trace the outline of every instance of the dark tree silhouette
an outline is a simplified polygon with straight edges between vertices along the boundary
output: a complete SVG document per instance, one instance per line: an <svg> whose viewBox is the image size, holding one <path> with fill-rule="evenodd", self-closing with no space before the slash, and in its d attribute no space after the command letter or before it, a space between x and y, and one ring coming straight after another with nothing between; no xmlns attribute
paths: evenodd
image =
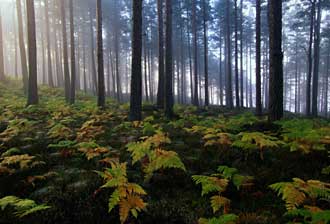
<svg viewBox="0 0 330 224"><path fill-rule="evenodd" d="M132 62L131 85L130 108L129 119L133 121L137 120L141 120L142 98L142 0L133 0L133 19L132 42Z"/></svg>
<svg viewBox="0 0 330 224"><path fill-rule="evenodd" d="M97 52L98 78L98 99L97 104L98 106L103 108L105 105L105 91L104 74L104 70L103 51L103 45L102 26L102 2L101 0L97 0L97 48Z"/></svg>
<svg viewBox="0 0 330 224"><path fill-rule="evenodd" d="M27 16L27 23L28 41L29 71L28 92L28 98L27 105L39 104L38 103L39 99L38 95L37 76L37 58L36 37L35 15L34 4L34 0L26 0Z"/></svg>
<svg viewBox="0 0 330 224"><path fill-rule="evenodd" d="M172 75L173 77L172 70L173 67L172 62L172 0L166 0L166 28L165 53L165 105L165 113L166 117L171 118L173 115L173 84Z"/></svg>
<svg viewBox="0 0 330 224"><path fill-rule="evenodd" d="M269 56L270 54L269 89L269 121L275 121L281 119L283 116L283 63L282 40L282 1L274 0L269 0L269 35L270 43L269 50L270 48Z"/></svg>

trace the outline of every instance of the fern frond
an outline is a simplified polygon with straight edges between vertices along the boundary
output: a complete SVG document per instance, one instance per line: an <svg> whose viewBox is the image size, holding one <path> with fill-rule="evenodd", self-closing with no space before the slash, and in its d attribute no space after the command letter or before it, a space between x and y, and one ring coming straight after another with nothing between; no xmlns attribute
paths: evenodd
<svg viewBox="0 0 330 224"><path fill-rule="evenodd" d="M42 204L38 205L35 201L28 199L21 199L15 196L7 196L5 197L0 199L0 204L1 210L5 210L8 207L13 207L15 211L14 215L20 218L37 212L51 208L51 207L44 204Z"/></svg>
<svg viewBox="0 0 330 224"><path fill-rule="evenodd" d="M226 179L220 179L216 177L212 177L199 175L193 175L192 178L196 184L201 184L202 188L202 196L208 194L212 192L220 192L220 193L225 191L228 185L228 182L230 182Z"/></svg>
<svg viewBox="0 0 330 224"><path fill-rule="evenodd" d="M216 195L217 196L212 196L211 199L211 206L213 210L214 213L218 211L222 208L224 208L225 211L229 210L227 209L230 205L230 200L228 198Z"/></svg>
<svg viewBox="0 0 330 224"><path fill-rule="evenodd" d="M216 218L207 219L203 218L199 219L198 223L201 224L235 224L238 218L238 216L234 214L226 214Z"/></svg>

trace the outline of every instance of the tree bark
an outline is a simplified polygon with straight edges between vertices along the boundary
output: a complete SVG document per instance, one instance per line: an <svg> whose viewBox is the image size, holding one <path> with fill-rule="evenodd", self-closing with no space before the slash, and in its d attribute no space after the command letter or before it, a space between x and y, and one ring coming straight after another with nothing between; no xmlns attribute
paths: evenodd
<svg viewBox="0 0 330 224"><path fill-rule="evenodd" d="M194 90L193 101L193 105L197 107L199 106L198 87L198 63L197 44L197 31L196 12L196 0L192 0L192 23L193 41L193 48L194 66Z"/></svg>
<svg viewBox="0 0 330 224"><path fill-rule="evenodd" d="M48 70L48 83L50 87L54 87L53 75L52 71L52 67L51 50L50 34L50 30L49 13L49 7L48 0L46 0L44 1L45 5L45 14L46 30L47 48Z"/></svg>
<svg viewBox="0 0 330 224"><path fill-rule="evenodd" d="M173 86L172 81L173 77L172 64L172 0L166 0L166 27L165 48L165 99L165 113L166 117L171 118L173 115Z"/></svg>
<svg viewBox="0 0 330 224"><path fill-rule="evenodd" d="M230 19L230 0L227 0L226 9L226 35L227 55L227 77L226 82L227 80L226 87L226 104L231 110L233 107L233 102L232 83L232 63L231 56L232 58L231 45L231 38Z"/></svg>
<svg viewBox="0 0 330 224"><path fill-rule="evenodd" d="M320 0L317 4L317 17L315 30L314 47L314 69L313 74L312 103L312 116L316 117L318 114L318 91L319 73L320 45L320 35L321 15L321 3Z"/></svg>
<svg viewBox="0 0 330 224"><path fill-rule="evenodd" d="M3 52L4 46L3 41L4 41L3 37L2 24L2 16L0 11L0 81L4 81L5 79L4 62L4 56Z"/></svg>
<svg viewBox="0 0 330 224"><path fill-rule="evenodd" d="M269 97L269 120L272 121L280 120L283 116L283 63L282 40L282 1L274 0L269 0L270 7L269 8L269 16L270 48L270 60Z"/></svg>
<svg viewBox="0 0 330 224"><path fill-rule="evenodd" d="M24 38L22 13L21 0L16 0L17 15L18 21L18 28L19 44L21 59L22 74L23 84L24 93L27 94L28 92L28 71L26 54L25 43Z"/></svg>
<svg viewBox="0 0 330 224"><path fill-rule="evenodd" d="M141 117L142 103L142 0L133 0L133 20L132 43L132 64L131 85L130 108L130 112L129 119L133 121L141 120L142 116Z"/></svg>
<svg viewBox="0 0 330 224"><path fill-rule="evenodd" d="M207 28L207 5L206 0L203 0L203 29L204 37L203 35L204 41L204 64L205 88L205 103L204 101L205 107L207 107L209 106L209 86L208 67L208 47Z"/></svg>
<svg viewBox="0 0 330 224"><path fill-rule="evenodd" d="M71 54L71 72L70 99L70 104L74 104L75 103L75 99L76 81L76 67L75 52L75 48L74 29L74 24L73 5L73 0L70 0L69 2L70 16L70 42L71 48L70 46Z"/></svg>
<svg viewBox="0 0 330 224"><path fill-rule="evenodd" d="M97 0L97 7L96 5L97 11L97 54L98 74L98 96L97 105L102 108L106 107L105 106L105 91L104 74L104 70L103 51L103 45L102 26L102 4L101 0Z"/></svg>
<svg viewBox="0 0 330 224"><path fill-rule="evenodd" d="M65 98L68 103L70 99L70 75L68 61L68 55L67 38L66 25L65 6L65 0L61 0L61 17L62 23L63 49L63 60L64 76L64 80Z"/></svg>
<svg viewBox="0 0 330 224"><path fill-rule="evenodd" d="M28 39L28 46L29 66L28 97L27 105L31 105L38 104L39 99L38 95L37 76L37 57L36 36L35 17L34 4L34 0L26 0L27 13L27 17Z"/></svg>
<svg viewBox="0 0 330 224"><path fill-rule="evenodd" d="M261 92L261 2L260 0L256 0L256 114L257 116L261 116L262 115L262 111Z"/></svg>

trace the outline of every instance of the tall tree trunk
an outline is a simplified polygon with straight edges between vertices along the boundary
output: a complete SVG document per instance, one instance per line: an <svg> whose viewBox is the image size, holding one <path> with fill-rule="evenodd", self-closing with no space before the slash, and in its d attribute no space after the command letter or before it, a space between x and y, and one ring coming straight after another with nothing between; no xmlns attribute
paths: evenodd
<svg viewBox="0 0 330 224"><path fill-rule="evenodd" d="M269 8L269 16L270 48L270 54L269 91L269 121L275 121L281 119L283 116L283 63L282 40L282 1L274 0L269 0L270 7Z"/></svg>
<svg viewBox="0 0 330 224"><path fill-rule="evenodd" d="M236 103L236 107L238 107L240 106L239 85L239 76L238 59L238 11L237 0L235 0L235 17L234 22L235 20L235 91Z"/></svg>
<svg viewBox="0 0 330 224"><path fill-rule="evenodd" d="M90 9L89 17L90 23L90 27L89 25L90 31L90 48L91 62L92 82L92 89L94 94L95 94L98 88L97 84L96 69L95 55L94 50L94 32L93 25L92 10Z"/></svg>
<svg viewBox="0 0 330 224"><path fill-rule="evenodd" d="M321 16L321 4L320 0L317 4L317 17L315 30L314 47L314 67L312 95L312 114L315 118L316 117L318 113L318 91L319 73L319 69L320 49L320 36Z"/></svg>
<svg viewBox="0 0 330 224"><path fill-rule="evenodd" d="M193 44L193 48L194 66L194 90L193 101L193 105L198 107L199 106L198 87L198 61L197 46L197 34L196 9L196 0L192 0L192 20Z"/></svg>
<svg viewBox="0 0 330 224"><path fill-rule="evenodd" d="M163 24L163 0L157 0L158 21L158 84L157 101L157 105L160 109L164 107L164 43Z"/></svg>
<svg viewBox="0 0 330 224"><path fill-rule="evenodd" d="M102 26L102 4L101 0L97 0L97 7L96 5L97 11L97 54L98 74L98 96L97 105L102 108L105 106L105 91L104 74L104 70L103 51L103 45Z"/></svg>
<svg viewBox="0 0 330 224"><path fill-rule="evenodd" d="M25 94L27 94L28 88L28 71L26 53L25 44L23 32L23 24L22 13L21 0L16 0L17 15L18 21L18 27L19 43L21 59L21 64L23 83L23 87Z"/></svg>
<svg viewBox="0 0 330 224"><path fill-rule="evenodd" d="M0 81L4 81L5 79L4 62L4 56L3 52L4 46L3 41L4 41L3 37L2 24L2 16L0 11Z"/></svg>
<svg viewBox="0 0 330 224"><path fill-rule="evenodd" d="M260 0L256 0L256 114L257 116L261 116L262 115L262 111L261 92L261 2Z"/></svg>
<svg viewBox="0 0 330 224"><path fill-rule="evenodd" d="M208 107L209 105L209 88L208 67L208 48L207 29L207 15L208 3L206 3L206 0L203 0L203 21L204 39L204 69L205 81L205 107Z"/></svg>
<svg viewBox="0 0 330 224"><path fill-rule="evenodd" d="M241 107L244 107L244 86L243 82L244 78L243 65L243 0L241 0L240 3L240 103Z"/></svg>
<svg viewBox="0 0 330 224"><path fill-rule="evenodd" d="M306 115L309 116L310 116L311 112L311 88L312 72L313 66L312 55L313 35L314 30L315 10L315 4L316 0L312 0L311 2L312 4L311 8L310 21L310 28L309 39L308 58L308 70L306 84Z"/></svg>
<svg viewBox="0 0 330 224"><path fill-rule="evenodd" d="M73 5L73 0L70 0L69 2L70 16L70 42L71 48L70 46L71 54L71 77L70 96L70 104L74 104L75 103L75 99L76 81L76 69L75 50L74 29L74 24Z"/></svg>
<svg viewBox="0 0 330 224"><path fill-rule="evenodd" d="M173 70L172 59L172 0L166 0L166 24L165 51L165 75L166 73L165 80L165 113L166 117L171 118L173 115L173 88L172 84L173 74L172 68Z"/></svg>
<svg viewBox="0 0 330 224"><path fill-rule="evenodd" d="M61 0L61 19L62 25L63 51L63 59L64 75L64 79L65 97L67 102L69 102L70 98L70 75L68 61L68 56L67 37L66 25L65 6L65 0Z"/></svg>
<svg viewBox="0 0 330 224"><path fill-rule="evenodd" d="M39 99L38 95L37 76L37 57L36 36L35 16L34 5L34 0L26 0L27 14L28 45L29 67L28 96L27 105L39 104L38 103Z"/></svg>
<svg viewBox="0 0 330 224"><path fill-rule="evenodd" d="M142 116L141 117L142 103L142 0L133 0L133 20L132 43L132 54L131 85L130 108L130 112L129 119L133 121L137 120L141 120Z"/></svg>
<svg viewBox="0 0 330 224"><path fill-rule="evenodd" d="M231 44L231 38L230 19L230 0L227 0L226 9L226 36L227 56L227 77L226 82L227 80L226 87L226 104L229 108L233 108L233 102L232 83L232 62L231 57L232 59Z"/></svg>
<svg viewBox="0 0 330 224"><path fill-rule="evenodd" d="M48 70L48 83L50 87L54 87L54 83L53 79L52 68L51 49L50 35L50 31L49 12L48 0L46 0L44 1L45 5L45 13L46 31L47 48Z"/></svg>
<svg viewBox="0 0 330 224"><path fill-rule="evenodd" d="M220 50L219 55L219 89L220 95L219 93L220 97L219 95L220 100L220 104L222 107L223 103L223 76L222 59L222 38L221 33L222 35L221 29L220 27L219 40L219 52Z"/></svg>

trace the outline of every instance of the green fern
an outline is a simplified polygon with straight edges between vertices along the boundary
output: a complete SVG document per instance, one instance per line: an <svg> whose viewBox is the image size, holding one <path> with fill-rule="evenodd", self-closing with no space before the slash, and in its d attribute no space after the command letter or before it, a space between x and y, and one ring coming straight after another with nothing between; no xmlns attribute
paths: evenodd
<svg viewBox="0 0 330 224"><path fill-rule="evenodd" d="M232 145L232 146L246 150L248 154L254 151L259 150L261 159L263 160L264 158L263 153L265 149L275 149L280 147L280 146L284 144L284 142L280 141L278 138L263 134L264 133L258 132L243 132L238 135L239 139L235 141Z"/></svg>
<svg viewBox="0 0 330 224"><path fill-rule="evenodd" d="M114 162L111 164L111 168L106 169L104 172L100 172L96 171L106 182L101 188L115 188L109 199L108 206L108 210L109 214L116 206L119 206L119 210L120 218L121 223L125 223L130 213L136 218L137 218L139 212L145 209L147 205L141 197L147 194L142 187L137 184L128 182L126 170L127 170L126 163L118 163Z"/></svg>
<svg viewBox="0 0 330 224"><path fill-rule="evenodd" d="M216 192L221 193L225 191L228 185L229 181L226 179L222 179L215 177L206 176L198 175L193 175L192 178L196 184L201 184L202 188L202 196L206 195L207 194Z"/></svg>
<svg viewBox="0 0 330 224"><path fill-rule="evenodd" d="M285 182L277 183L270 185L271 189L278 193L279 196L282 196L282 199L285 201L287 210L290 211L297 209L306 204L307 199L310 199L310 201L314 202L319 199L325 199L330 200L330 184L326 183L316 180L312 180L304 181L298 178L293 178L293 182Z"/></svg>
<svg viewBox="0 0 330 224"><path fill-rule="evenodd" d="M226 214L216 218L207 219L203 218L199 219L198 223L201 224L235 224L238 219L238 216L234 214Z"/></svg>
<svg viewBox="0 0 330 224"><path fill-rule="evenodd" d="M2 211L4 211L7 207L11 207L15 210L14 215L20 218L24 217L31 214L41 211L51 208L51 207L44 204L42 204L38 205L35 201L28 199L21 199L15 196L7 196L5 197L0 199L0 206Z"/></svg>
<svg viewBox="0 0 330 224"><path fill-rule="evenodd" d="M153 173L161 169L173 168L180 169L186 171L185 167L181 160L176 152L172 151L168 151L161 149L162 146L171 142L169 138L162 132L158 130L155 135L150 137L146 137L142 138L142 141L127 144L127 150L131 153L132 159L132 163L134 164L141 160L143 167L143 171L145 172L145 180L149 180L152 177ZM147 160L142 161L145 157Z"/></svg>

